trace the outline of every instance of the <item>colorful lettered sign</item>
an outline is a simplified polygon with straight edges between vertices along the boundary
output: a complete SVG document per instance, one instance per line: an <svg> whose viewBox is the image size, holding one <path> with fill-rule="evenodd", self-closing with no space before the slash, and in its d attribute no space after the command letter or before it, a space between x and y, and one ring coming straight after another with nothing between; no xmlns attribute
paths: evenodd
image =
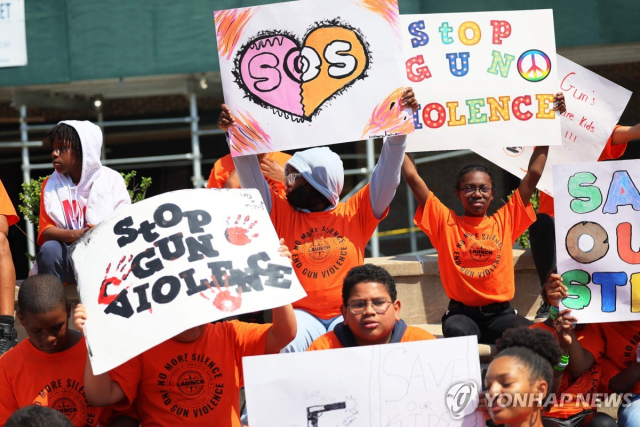
<svg viewBox="0 0 640 427"><path fill-rule="evenodd" d="M411 110L403 108L399 102L404 87L402 49L397 0L358 0L347 2L340 0L283 3L214 12L221 74L225 100L237 122L228 135L232 156L316 146L383 136L410 133L414 130Z"/></svg>
<svg viewBox="0 0 640 427"><path fill-rule="evenodd" d="M481 384L477 337L471 336L434 340L358 347L267 356L245 357L243 361L247 406L250 410L251 426L260 427L287 426L340 426L363 427L404 426L436 426L467 427L484 425L483 415L476 411Z"/></svg>
<svg viewBox="0 0 640 427"><path fill-rule="evenodd" d="M413 114L416 130L409 138L408 151L427 151L484 147L501 147L517 145L560 145L560 125L553 111L553 96L557 89L557 67L552 10L517 11L411 15L401 15L401 23L405 60L404 74L415 92L420 103L420 110Z"/></svg>
<svg viewBox="0 0 640 427"><path fill-rule="evenodd" d="M630 320L640 320L640 193L638 189L640 182L640 160L557 165L553 167L556 240L558 268L570 295L562 301L564 307L572 309L572 313L580 323L595 323Z"/></svg>
<svg viewBox="0 0 640 427"><path fill-rule="evenodd" d="M567 111L560 116L562 145L550 147L545 170L538 184L538 188L548 194L553 196L553 185L552 166L556 164L591 162L597 161L613 131L631 96L631 92L620 86L557 54L559 77L557 91L562 91L566 99ZM518 146L498 148L474 148L475 152L515 175L523 179L534 147Z"/></svg>
<svg viewBox="0 0 640 427"><path fill-rule="evenodd" d="M108 371L150 348L190 328L230 316L277 307L297 300L305 296L289 260L279 255L279 240L257 190L198 189L170 192L142 201L116 213L87 233L71 249L81 301L86 307L88 318L84 330L93 370L97 374Z"/></svg>

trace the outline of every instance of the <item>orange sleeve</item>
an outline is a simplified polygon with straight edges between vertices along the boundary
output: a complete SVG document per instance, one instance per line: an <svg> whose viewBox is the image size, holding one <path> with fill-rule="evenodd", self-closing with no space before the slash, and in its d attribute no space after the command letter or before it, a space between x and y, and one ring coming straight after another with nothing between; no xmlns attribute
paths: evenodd
<svg viewBox="0 0 640 427"><path fill-rule="evenodd" d="M427 331L419 327L407 326L407 329L402 337L401 342L411 342L416 341L433 340L437 338L434 335Z"/></svg>
<svg viewBox="0 0 640 427"><path fill-rule="evenodd" d="M45 242L41 234L48 228L57 226L53 220L47 213L44 206L44 200L45 188L49 178L48 178L43 181L42 187L40 203L39 224L39 230L37 240L37 245L42 246Z"/></svg>
<svg viewBox="0 0 640 427"><path fill-rule="evenodd" d="M612 133L607 142L598 160L598 161L618 159L623 155L627 147L627 143L617 145L613 146L612 143L613 133ZM613 132L620 126L621 125L616 125Z"/></svg>
<svg viewBox="0 0 640 427"><path fill-rule="evenodd" d="M0 182L0 215L6 216L9 227L10 226L18 222L19 218L11 201L1 181Z"/></svg>
<svg viewBox="0 0 640 427"><path fill-rule="evenodd" d="M327 349L343 348L343 346L333 331L329 332L320 336L320 337L313 341L306 351L329 350Z"/></svg>
<svg viewBox="0 0 640 427"><path fill-rule="evenodd" d="M14 412L20 408L15 396L15 392L8 377L5 364L0 366L0 426L4 426L7 420L12 414Z"/></svg>
<svg viewBox="0 0 640 427"><path fill-rule="evenodd" d="M271 157L272 158L276 161L282 166L284 167L288 161L288 160L292 158L292 156L286 153L278 152L273 152Z"/></svg>
<svg viewBox="0 0 640 427"><path fill-rule="evenodd" d="M450 210L437 198L433 192L430 192L424 206L419 206L414 217L414 223L431 239L432 235L437 238L439 230L442 230L450 214ZM437 239L433 239L432 244L435 246Z"/></svg>
<svg viewBox="0 0 640 427"><path fill-rule="evenodd" d="M601 363L604 359L604 355L606 343L605 343L602 329L600 324L587 324L583 329L576 332L578 340L583 348L591 353L595 360L595 363Z"/></svg>
<svg viewBox="0 0 640 427"><path fill-rule="evenodd" d="M525 207L521 198L518 190L516 190L508 202L495 213L494 217L498 218L503 223L504 227L512 230L512 245L514 244L518 237L528 229L530 225L534 223L536 219L535 211L530 203Z"/></svg>
<svg viewBox="0 0 640 427"><path fill-rule="evenodd" d="M235 169L235 165L233 162L232 156L229 154L216 161L209 177L207 188L223 188L231 172Z"/></svg>
<svg viewBox="0 0 640 427"><path fill-rule="evenodd" d="M136 400L138 389L142 376L142 359L144 354L137 356L109 372L110 379L118 383L125 395L125 399L112 406L112 409L126 413Z"/></svg>
<svg viewBox="0 0 640 427"><path fill-rule="evenodd" d="M268 333L271 328L272 324L254 324L236 321L228 322L229 327L233 328L235 333L235 345L236 363L238 367L240 388L244 385L242 358L248 356L265 355L266 341Z"/></svg>

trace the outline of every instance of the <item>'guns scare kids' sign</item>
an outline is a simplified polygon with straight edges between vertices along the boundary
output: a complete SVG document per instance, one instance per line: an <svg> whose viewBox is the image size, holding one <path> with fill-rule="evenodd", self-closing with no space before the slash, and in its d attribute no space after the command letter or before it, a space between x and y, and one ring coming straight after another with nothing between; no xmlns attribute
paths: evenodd
<svg viewBox="0 0 640 427"><path fill-rule="evenodd" d="M549 195L553 195L552 165L559 164L593 162L597 161L604 149L631 96L631 92L620 86L557 54L559 80L557 89L565 94L568 108L560 117L561 127L562 145L550 147L546 165L537 187ZM530 158L535 147L515 146L498 148L474 148L475 152L493 162L497 165L520 178L525 176Z"/></svg>
<svg viewBox="0 0 640 427"><path fill-rule="evenodd" d="M86 306L88 317L84 330L94 373L106 372L150 348L192 327L230 316L277 307L297 300L305 296L288 259L280 256L278 238L257 190L224 190L202 189L171 192L142 201L112 216L89 232L72 249L72 257L82 303Z"/></svg>
<svg viewBox="0 0 640 427"><path fill-rule="evenodd" d="M338 0L292 2L218 11L214 13L221 77L226 102L236 122L229 130L228 142L233 156L323 145L414 132L411 109L405 108L399 102L404 89L402 43L399 27L398 5L396 0L356 0L347 2Z"/></svg>
<svg viewBox="0 0 640 427"><path fill-rule="evenodd" d="M570 295L561 302L582 323L596 323L617 321L640 320L640 194L637 187L640 182L640 161L626 161L557 165L553 167L557 258L559 271Z"/></svg>
<svg viewBox="0 0 640 427"><path fill-rule="evenodd" d="M552 108L554 94L557 90L557 68L552 10L529 10L442 14L402 15L400 20L405 58L405 74L421 105L414 115L415 131L408 139L408 151L427 151L469 148L513 146L515 140L521 145L561 145L559 123Z"/></svg>

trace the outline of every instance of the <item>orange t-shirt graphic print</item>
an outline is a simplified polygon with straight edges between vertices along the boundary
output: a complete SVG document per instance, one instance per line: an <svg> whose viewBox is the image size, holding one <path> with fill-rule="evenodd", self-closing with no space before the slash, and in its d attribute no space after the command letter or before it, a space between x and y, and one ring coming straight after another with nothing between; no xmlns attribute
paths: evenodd
<svg viewBox="0 0 640 427"><path fill-rule="evenodd" d="M94 407L87 402L84 390L84 369L87 351L85 342L83 338L70 349L57 353L49 354L37 350L27 338L0 358L0 426L3 426L12 413L20 408L33 404L52 408L60 412L68 418L75 427L88 427L100 425L111 413L111 408Z"/></svg>
<svg viewBox="0 0 640 427"><path fill-rule="evenodd" d="M459 216L442 204L431 191L424 206L418 208L414 221L429 237L438 254L438 263L444 290L449 298L463 303L469 306L481 306L496 302L511 301L515 291L512 246L515 241L535 220L535 214L530 204L525 207L517 190L511 199L492 216L477 217Z"/></svg>
<svg viewBox="0 0 640 427"><path fill-rule="evenodd" d="M285 239L285 243L292 252L293 266L299 279L308 296L292 304L294 308L302 309L322 319L329 319L340 315L339 308L342 302L341 296L343 279L351 268L363 264L366 245L378 224L387 214L388 208L379 220L375 218L371 204L369 184L368 184L344 203L338 203L335 209L329 211L306 213L297 210L290 205L287 200L272 195L273 204L271 214L271 218L278 236Z"/></svg>

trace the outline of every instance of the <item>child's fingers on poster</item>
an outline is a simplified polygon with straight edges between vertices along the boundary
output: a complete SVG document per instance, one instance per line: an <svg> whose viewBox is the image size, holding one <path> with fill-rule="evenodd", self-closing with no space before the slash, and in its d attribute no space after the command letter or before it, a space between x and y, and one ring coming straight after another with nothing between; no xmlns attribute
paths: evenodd
<svg viewBox="0 0 640 427"><path fill-rule="evenodd" d="M289 249L285 243L285 242L284 238L280 238L280 246L278 250L279 250L281 256L288 258L292 263L292 255Z"/></svg>
<svg viewBox="0 0 640 427"><path fill-rule="evenodd" d="M82 332L83 332L83 327L86 322L87 317L86 310L80 302L76 307L74 311L74 322L76 329Z"/></svg>

